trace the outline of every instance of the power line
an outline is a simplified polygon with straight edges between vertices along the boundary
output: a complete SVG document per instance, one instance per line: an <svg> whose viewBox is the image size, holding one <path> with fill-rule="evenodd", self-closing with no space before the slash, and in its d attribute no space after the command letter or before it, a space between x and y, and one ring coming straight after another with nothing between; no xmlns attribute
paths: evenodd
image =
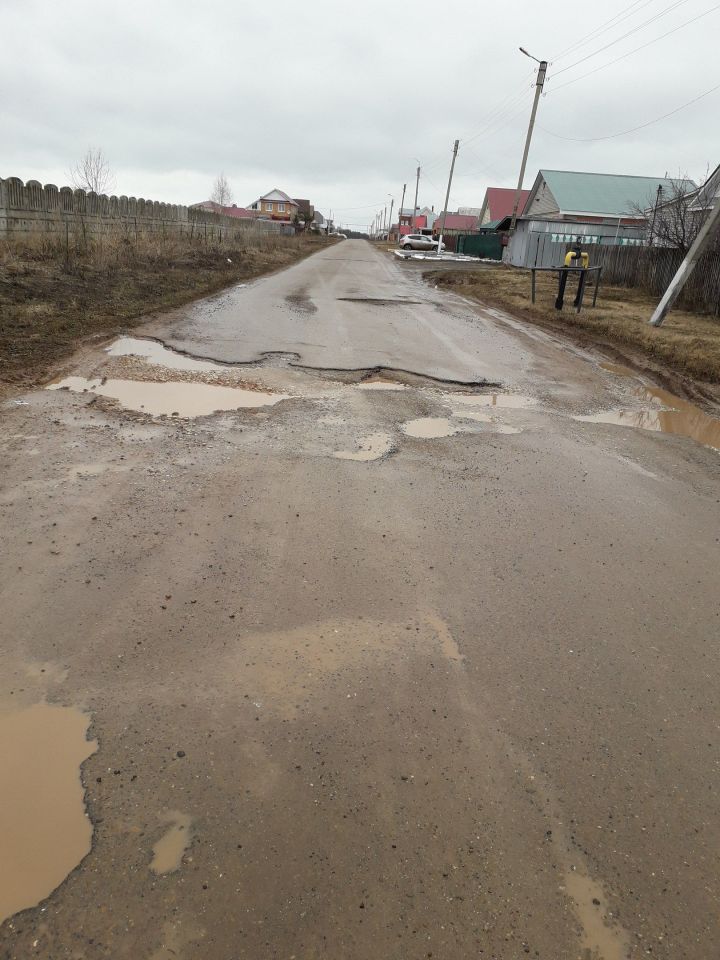
<svg viewBox="0 0 720 960"><path fill-rule="evenodd" d="M684 5L689 0L674 0L674 2L660 12L632 29L626 33L604 45L604 46L588 54L571 64L554 73L556 77L593 57L659 19L678 7Z"/></svg>
<svg viewBox="0 0 720 960"><path fill-rule="evenodd" d="M713 7L696 16L661 35L621 55L614 59L591 70L584 74L567 81L557 87L552 88L550 92L554 93L573 83L583 79L622 60L671 35L720 8L720 3Z"/></svg>
<svg viewBox="0 0 720 960"><path fill-rule="evenodd" d="M555 63L571 52L580 47L585 45L595 39L603 33L627 19L635 15L655 0L646 0L637 10L633 10L642 0L634 0L626 10L616 15L564 49L558 54L551 58L551 63Z"/></svg>
<svg viewBox="0 0 720 960"><path fill-rule="evenodd" d="M702 93L673 110L666 113L661 116L634 127L606 136L585 138L567 137L553 132L540 127L543 132L562 140L577 142L594 142L611 139L629 134L659 122L677 113L714 92L720 89L720 84L718 84Z"/></svg>

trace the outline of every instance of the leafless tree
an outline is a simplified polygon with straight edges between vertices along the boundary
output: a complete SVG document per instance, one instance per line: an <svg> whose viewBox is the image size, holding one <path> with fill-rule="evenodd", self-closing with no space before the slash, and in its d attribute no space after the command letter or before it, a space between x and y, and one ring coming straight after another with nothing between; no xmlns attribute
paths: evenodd
<svg viewBox="0 0 720 960"><path fill-rule="evenodd" d="M98 194L109 194L115 185L115 179L108 160L100 147L96 149L89 147L81 161L72 168L69 175L73 186L87 191L93 191Z"/></svg>
<svg viewBox="0 0 720 960"><path fill-rule="evenodd" d="M222 207L226 207L231 205L233 201L233 194L224 172L221 172L215 180L210 198L212 202Z"/></svg>
<svg viewBox="0 0 720 960"><path fill-rule="evenodd" d="M659 186L655 196L649 199L645 206L633 205L632 215L646 218L648 223L648 241L650 245L687 252L694 241L707 215L709 209L702 188L698 189L692 186L686 173L672 181L670 187Z"/></svg>

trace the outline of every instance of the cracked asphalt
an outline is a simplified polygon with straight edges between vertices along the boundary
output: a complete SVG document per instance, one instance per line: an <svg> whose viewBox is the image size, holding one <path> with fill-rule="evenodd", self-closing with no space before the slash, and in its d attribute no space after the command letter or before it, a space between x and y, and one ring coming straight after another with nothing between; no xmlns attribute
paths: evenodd
<svg viewBox="0 0 720 960"><path fill-rule="evenodd" d="M0 956L6 960L155 960L491 958L707 960L720 942L717 786L719 769L720 453L689 438L578 419L599 412L641 409L643 376L600 367L604 359L506 316L425 285L418 275L361 241L344 241L282 272L147 322L121 350L87 344L57 376L74 376L70 389L36 390L2 405L0 718L41 702L83 710L98 749L76 750L93 835L91 849L53 892L0 926ZM194 415L195 396L216 387L284 396L275 402ZM182 409L153 416L158 384L169 384ZM26 817L39 816L29 794Z"/></svg>

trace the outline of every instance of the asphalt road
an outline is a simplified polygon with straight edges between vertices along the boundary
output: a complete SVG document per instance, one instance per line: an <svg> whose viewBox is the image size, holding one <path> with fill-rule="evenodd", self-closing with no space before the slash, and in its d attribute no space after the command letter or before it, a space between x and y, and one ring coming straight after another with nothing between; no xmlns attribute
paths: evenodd
<svg viewBox="0 0 720 960"><path fill-rule="evenodd" d="M346 241L274 276L151 321L138 332L193 356L221 362L178 372L88 346L65 371L81 377L137 380L139 410L128 410L92 392L36 391L2 408L0 721L43 701L84 710L98 748L81 766L93 848L50 896L0 927L0 958L138 960L497 958L707 960L720 944L719 841L720 454L686 437L574 419L607 410L654 415L644 379L601 367L603 358L423 284L416 274L360 241ZM200 383L282 392L281 402L194 418L149 416L143 382L184 382L190 403ZM30 788L22 818L42 820ZM52 835L41 842L48 859L56 858Z"/></svg>

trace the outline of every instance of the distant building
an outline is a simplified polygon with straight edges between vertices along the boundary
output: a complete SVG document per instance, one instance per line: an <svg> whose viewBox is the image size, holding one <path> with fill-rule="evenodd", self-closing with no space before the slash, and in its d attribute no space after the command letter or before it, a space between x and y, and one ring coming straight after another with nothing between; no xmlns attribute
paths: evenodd
<svg viewBox="0 0 720 960"><path fill-rule="evenodd" d="M275 189L260 197L250 205L250 209L256 212L258 216L274 220L293 222L299 208L298 202L279 189Z"/></svg>
<svg viewBox="0 0 720 960"><path fill-rule="evenodd" d="M505 188L487 187L483 203L479 213L479 225L483 226L494 221L499 221L512 214L516 191L514 188ZM530 193L530 190L521 190L517 213L522 213Z"/></svg>
<svg viewBox="0 0 720 960"><path fill-rule="evenodd" d="M478 228L478 216L455 213L448 212L447 216L444 218L442 213L438 215L433 225L433 231L437 236L441 232L445 235L462 234L476 232Z"/></svg>

